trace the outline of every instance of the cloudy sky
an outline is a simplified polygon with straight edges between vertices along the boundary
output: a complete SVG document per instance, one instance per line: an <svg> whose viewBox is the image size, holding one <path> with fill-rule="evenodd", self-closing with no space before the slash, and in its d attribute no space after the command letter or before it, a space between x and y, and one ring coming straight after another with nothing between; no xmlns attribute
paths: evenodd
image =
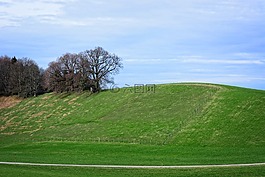
<svg viewBox="0 0 265 177"><path fill-rule="evenodd" d="M115 82L120 86L138 84L184 82L204 82L219 83L261 89L265 89L265 0L259 0L140 0L6 0L0 0L0 55L23 57L28 57L36 61L41 67L46 68L49 62L53 61L66 52L79 52L101 46L106 50L123 58L124 69L115 78Z"/></svg>

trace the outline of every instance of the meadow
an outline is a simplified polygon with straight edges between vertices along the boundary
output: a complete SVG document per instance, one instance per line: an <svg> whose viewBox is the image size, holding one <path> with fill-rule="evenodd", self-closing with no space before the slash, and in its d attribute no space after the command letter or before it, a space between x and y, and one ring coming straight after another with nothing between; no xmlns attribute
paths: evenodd
<svg viewBox="0 0 265 177"><path fill-rule="evenodd" d="M88 92L79 93L64 93L60 94L50 93L24 100L12 107L0 109L0 161L19 162L81 164L142 165L182 165L252 163L265 162L265 138L264 134L265 116L265 91L220 85L195 83L183 83L181 84L174 84L156 85L155 92L146 90L140 93L132 88L124 88L117 91L107 90L97 94L92 94ZM0 174L6 174L3 176L30 176L38 174L38 176L83 176L87 175L94 176L143 176L265 176L265 166L251 167L239 167L192 169L109 169L50 167L36 167L0 165Z"/></svg>

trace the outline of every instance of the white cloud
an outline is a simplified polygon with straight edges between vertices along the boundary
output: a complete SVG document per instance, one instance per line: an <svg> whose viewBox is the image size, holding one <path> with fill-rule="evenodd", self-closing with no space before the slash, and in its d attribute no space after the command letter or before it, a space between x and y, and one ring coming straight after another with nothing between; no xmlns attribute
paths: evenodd
<svg viewBox="0 0 265 177"><path fill-rule="evenodd" d="M169 59L172 61L184 63L188 63L203 64L227 64L246 65L251 64L260 65L264 65L265 63L265 59L256 59L258 58L256 54L254 58L254 54L244 53L238 53L233 55L238 56L240 56L245 59L211 59L205 58L202 56L198 56L194 55L190 56L181 56L177 57L174 59Z"/></svg>
<svg viewBox="0 0 265 177"><path fill-rule="evenodd" d="M228 20L247 21L257 19L261 19L265 15L264 10L265 2L261 0L252 1L246 0L222 0L218 1L200 0L199 2L198 0L196 5L193 11L204 16L209 16L206 18L210 19L221 20Z"/></svg>
<svg viewBox="0 0 265 177"><path fill-rule="evenodd" d="M7 18L1 17L1 14L0 16L0 28L3 27L18 27L19 25L19 23L17 19L13 18L5 19Z"/></svg>
<svg viewBox="0 0 265 177"><path fill-rule="evenodd" d="M252 64L261 65L265 64L265 60L238 60L234 59L236 60L228 59L221 60L209 59L184 59L186 60L182 60L181 62L188 63L193 63L210 64L239 64L237 65Z"/></svg>
<svg viewBox="0 0 265 177"><path fill-rule="evenodd" d="M184 29L186 27L194 29L194 24L205 26L204 23L221 20L226 21L230 21L235 18L240 19L254 19L263 15L264 15L263 9L258 7L265 4L263 1L249 2L250 1L228 0L217 1L203 0L175 1L167 0L163 1L153 0L138 0L134 1L112 0L96 0L94 1L74 0L8 0L0 0L4 4L9 4L0 6L0 27L11 25L19 25L24 21L35 19L35 20L51 24L74 26L87 26L95 24L105 28L106 24L123 25L129 25L135 28L150 28L167 26L171 28ZM12 20L14 18L18 20L15 24ZM70 8L67 10L64 8L66 7Z"/></svg>
<svg viewBox="0 0 265 177"><path fill-rule="evenodd" d="M43 15L39 16L39 22L47 24L55 25L70 26L87 26L87 22L85 22L81 20L75 20L60 18L57 17L52 15Z"/></svg>
<svg viewBox="0 0 265 177"><path fill-rule="evenodd" d="M206 59L200 56L179 56L181 57L177 57L174 59L129 59L123 60L127 63L168 63L172 62L181 63L185 63L204 64L227 64L244 65L248 65L252 64L257 65L265 65L265 60L261 60L255 59L254 60L248 59L222 59L224 60L218 59Z"/></svg>
<svg viewBox="0 0 265 177"><path fill-rule="evenodd" d="M166 60L158 59L125 59L124 62L129 63L133 63L144 64L148 64L161 63L165 61Z"/></svg>
<svg viewBox="0 0 265 177"><path fill-rule="evenodd" d="M241 52L237 53L232 54L236 57L243 59L253 59L257 60L261 58L262 55L263 57L263 54L259 53L252 53L244 52Z"/></svg>
<svg viewBox="0 0 265 177"><path fill-rule="evenodd" d="M41 20L41 18L39 18L44 16L49 17L56 17L63 14L63 7L68 3L73 1L55 0L38 0L34 1L30 0L12 0L10 1L0 1L2 3L4 3L4 5L0 5L0 27L13 26L17 26L21 25L25 21L34 19L37 20ZM15 23L14 21L15 18Z"/></svg>

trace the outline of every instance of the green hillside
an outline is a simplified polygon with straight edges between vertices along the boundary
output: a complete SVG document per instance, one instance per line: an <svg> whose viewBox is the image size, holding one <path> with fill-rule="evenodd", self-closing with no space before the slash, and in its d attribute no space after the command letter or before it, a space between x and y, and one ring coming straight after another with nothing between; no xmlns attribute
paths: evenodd
<svg viewBox="0 0 265 177"><path fill-rule="evenodd" d="M36 141L48 141L52 140L67 141L97 141L151 144L194 145L242 146L255 145L265 146L264 126L265 124L265 92L261 91L225 86L205 84L171 84L167 85L158 85L155 93L136 93L131 89L124 89L117 92L105 91L99 94L90 95L90 93L76 94L61 94L57 95L52 93L43 95L36 98L27 99L14 107L6 109L1 109L0 118L0 136L2 141L8 141L14 139L21 141L31 140Z"/></svg>
<svg viewBox="0 0 265 177"><path fill-rule="evenodd" d="M232 163L252 163L265 162L265 138L264 134L265 116L265 91L211 84L187 83L173 84L157 85L155 92L134 93L133 88L124 88L114 92L110 90L95 94L86 93L74 94L57 94L51 93L36 97L26 99L12 107L0 109L0 161L12 161L46 163L94 164L151 165L223 164ZM13 171L13 168L5 168L2 170ZM131 174L139 175L135 171ZM234 175L240 175L240 171Z"/></svg>

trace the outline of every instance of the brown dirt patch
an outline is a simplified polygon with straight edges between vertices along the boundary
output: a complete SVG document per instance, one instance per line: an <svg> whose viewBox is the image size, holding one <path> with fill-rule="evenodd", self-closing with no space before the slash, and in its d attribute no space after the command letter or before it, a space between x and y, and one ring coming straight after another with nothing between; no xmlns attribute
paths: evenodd
<svg viewBox="0 0 265 177"><path fill-rule="evenodd" d="M14 96L7 97L1 96L0 99L0 109L13 107L14 106L22 101L24 99Z"/></svg>

